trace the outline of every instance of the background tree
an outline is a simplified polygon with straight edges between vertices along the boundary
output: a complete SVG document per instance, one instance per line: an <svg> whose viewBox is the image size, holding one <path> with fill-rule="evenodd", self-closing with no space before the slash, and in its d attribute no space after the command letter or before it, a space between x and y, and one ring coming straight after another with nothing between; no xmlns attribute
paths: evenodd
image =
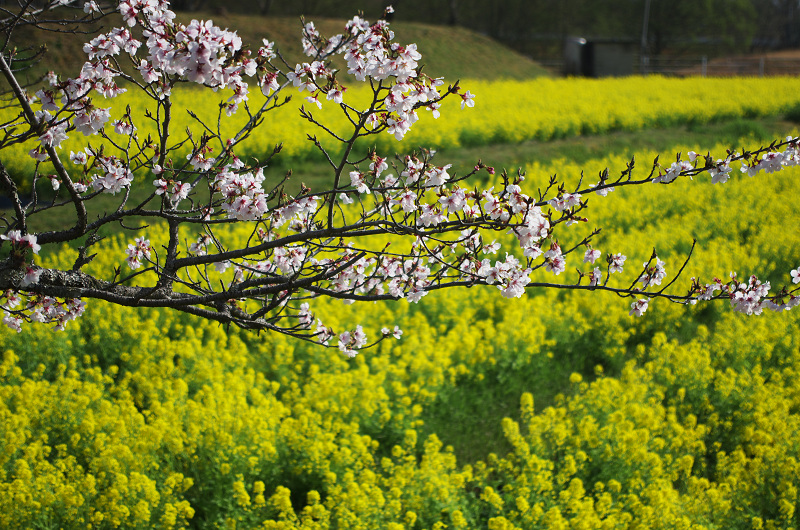
<svg viewBox="0 0 800 530"><path fill-rule="evenodd" d="M651 51L652 55L659 55L669 48L675 53L679 54L696 49L701 45L710 50L721 49L731 52L743 52L749 50L752 39L756 31L756 26L752 23L757 14L752 2L747 0L711 0L703 2L668 2L661 0L652 0L651 6L649 30ZM675 21L686 21L686 27Z"/></svg>
<svg viewBox="0 0 800 530"><path fill-rule="evenodd" d="M797 47L800 43L800 20L798 16L799 7L797 0L757 0L753 2L757 16L755 22L756 27L755 44L761 47L774 48Z"/></svg>

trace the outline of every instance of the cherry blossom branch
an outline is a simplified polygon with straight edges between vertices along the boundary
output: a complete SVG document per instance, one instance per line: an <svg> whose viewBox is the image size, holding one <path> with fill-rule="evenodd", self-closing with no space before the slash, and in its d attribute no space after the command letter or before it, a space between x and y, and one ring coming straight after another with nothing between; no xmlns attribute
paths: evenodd
<svg viewBox="0 0 800 530"><path fill-rule="evenodd" d="M507 298L521 297L528 288L605 291L633 300L629 314L640 317L656 297L683 304L728 298L735 310L755 315L765 308L782 311L800 303L800 297L785 287L776 294L756 278L705 284L694 278L684 295L670 290L685 271L696 243L667 284L666 265L654 250L634 281L621 287L613 275L623 272L627 257L620 252L606 252L603 270L600 250L593 247L599 228L584 233L577 244L561 248L567 229L590 221L590 192L604 198L617 187L661 183L708 173L713 185L727 181L735 162L743 173L774 172L799 162L797 137L751 151L729 152L723 160L693 153L663 167L656 157L648 175L634 179L634 158L614 179L604 169L597 183L586 186L583 173L573 186L553 175L532 197L525 193L525 172L498 175L495 186L484 190L467 184L480 172L495 173L481 162L463 175L450 174L450 165L436 165L431 150L400 156L390 163L373 150L356 155L358 139L386 133L401 141L425 110L437 118L443 98L459 96L462 109L474 106L474 94L421 73L416 46L396 44L385 20L371 24L355 16L340 34L326 39L309 23L304 23L302 43L310 62L290 67L270 42L251 53L235 33L206 22L179 23L164 1L122 0L118 7L126 26L97 36L85 45L88 60L77 79L49 77L50 87L35 92L40 111L17 82L11 66L0 55L0 69L12 88L22 117L4 124L3 146L34 137L40 144L29 153L36 161L33 206L23 206L15 183L0 163L0 185L12 199L17 219L8 223L0 242L11 246L9 258L0 263L0 300L6 324L20 331L25 321L50 322L59 330L83 312L85 298L138 307L166 307L243 328L278 332L338 349L347 356L402 331L386 327L372 344L361 326L337 334L314 317L310 303L320 296L348 301L420 300L433 291L479 285L494 286ZM326 134L308 136L331 167L331 185L315 192L303 184L298 195L289 197L283 187L291 172L269 185L263 168L281 150L278 144L266 161L238 158L239 145L262 123L264 114L288 103L277 95L291 86L308 94L299 116ZM113 222L138 234L125 251L129 275L116 266L104 279L80 271L92 258L87 249L99 244L98 229ZM174 131L171 90L189 82L229 95L211 120L192 113L192 129ZM114 80L125 79L129 88L146 92L153 104L140 124L129 112L110 123L110 111L90 103L92 93L111 99L123 92ZM329 59L343 53L348 73L371 88L371 101L361 109L349 103ZM79 219L73 228L29 235L30 217L73 204ZM71 270L44 269L34 263L41 244L73 243L79 254ZM35 191L39 164L50 160L56 169L54 201L40 205ZM307 105L337 105L350 128L344 134L307 111ZM120 195L117 208L89 222L85 204L104 194ZM74 131L90 137L88 148L61 160L57 147ZM560 276L584 246L586 251L575 282L540 279L544 275ZM242 111L247 119L231 139L222 137L227 118ZM234 243L226 225L251 223L242 238ZM134 185L146 192L138 204L128 205ZM147 237L151 230L167 232L155 246ZM57 200L60 183L68 190L69 200ZM254 80L262 96L251 94L248 79ZM800 269L791 272L794 283L800 283ZM133 74L121 71L129 59ZM488 259L503 250L506 259ZM91 234L82 246L76 238Z"/></svg>

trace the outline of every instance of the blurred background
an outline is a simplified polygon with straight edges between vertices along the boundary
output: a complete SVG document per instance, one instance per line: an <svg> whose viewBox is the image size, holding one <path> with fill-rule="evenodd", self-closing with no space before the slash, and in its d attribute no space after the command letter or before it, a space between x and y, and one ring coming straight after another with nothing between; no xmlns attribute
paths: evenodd
<svg viewBox="0 0 800 530"><path fill-rule="evenodd" d="M395 8L394 20L438 25L461 26L497 40L558 73L596 77L650 72L684 75L771 75L800 73L800 53L793 52L800 44L800 2L793 0L509 0L499 2L472 0L176 0L171 3L176 11L266 15L277 17L310 17L343 18L361 12L369 21L378 18L389 3Z"/></svg>

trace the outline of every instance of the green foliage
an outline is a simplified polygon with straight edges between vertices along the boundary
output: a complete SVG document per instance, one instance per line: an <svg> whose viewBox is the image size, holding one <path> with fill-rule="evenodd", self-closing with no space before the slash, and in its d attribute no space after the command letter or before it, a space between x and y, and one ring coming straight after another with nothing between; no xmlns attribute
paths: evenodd
<svg viewBox="0 0 800 530"><path fill-rule="evenodd" d="M800 123L800 104L795 104L790 106L784 115L786 119L795 123Z"/></svg>

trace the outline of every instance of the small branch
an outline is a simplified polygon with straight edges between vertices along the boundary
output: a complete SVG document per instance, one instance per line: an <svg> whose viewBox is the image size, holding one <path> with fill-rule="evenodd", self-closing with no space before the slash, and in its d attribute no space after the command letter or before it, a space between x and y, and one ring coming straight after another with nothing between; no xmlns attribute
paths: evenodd
<svg viewBox="0 0 800 530"><path fill-rule="evenodd" d="M9 175L1 160L0 162L0 183L8 192L13 203L16 216L16 221L14 226L18 226L20 230L23 234L27 234L27 217L21 203L16 185Z"/></svg>

